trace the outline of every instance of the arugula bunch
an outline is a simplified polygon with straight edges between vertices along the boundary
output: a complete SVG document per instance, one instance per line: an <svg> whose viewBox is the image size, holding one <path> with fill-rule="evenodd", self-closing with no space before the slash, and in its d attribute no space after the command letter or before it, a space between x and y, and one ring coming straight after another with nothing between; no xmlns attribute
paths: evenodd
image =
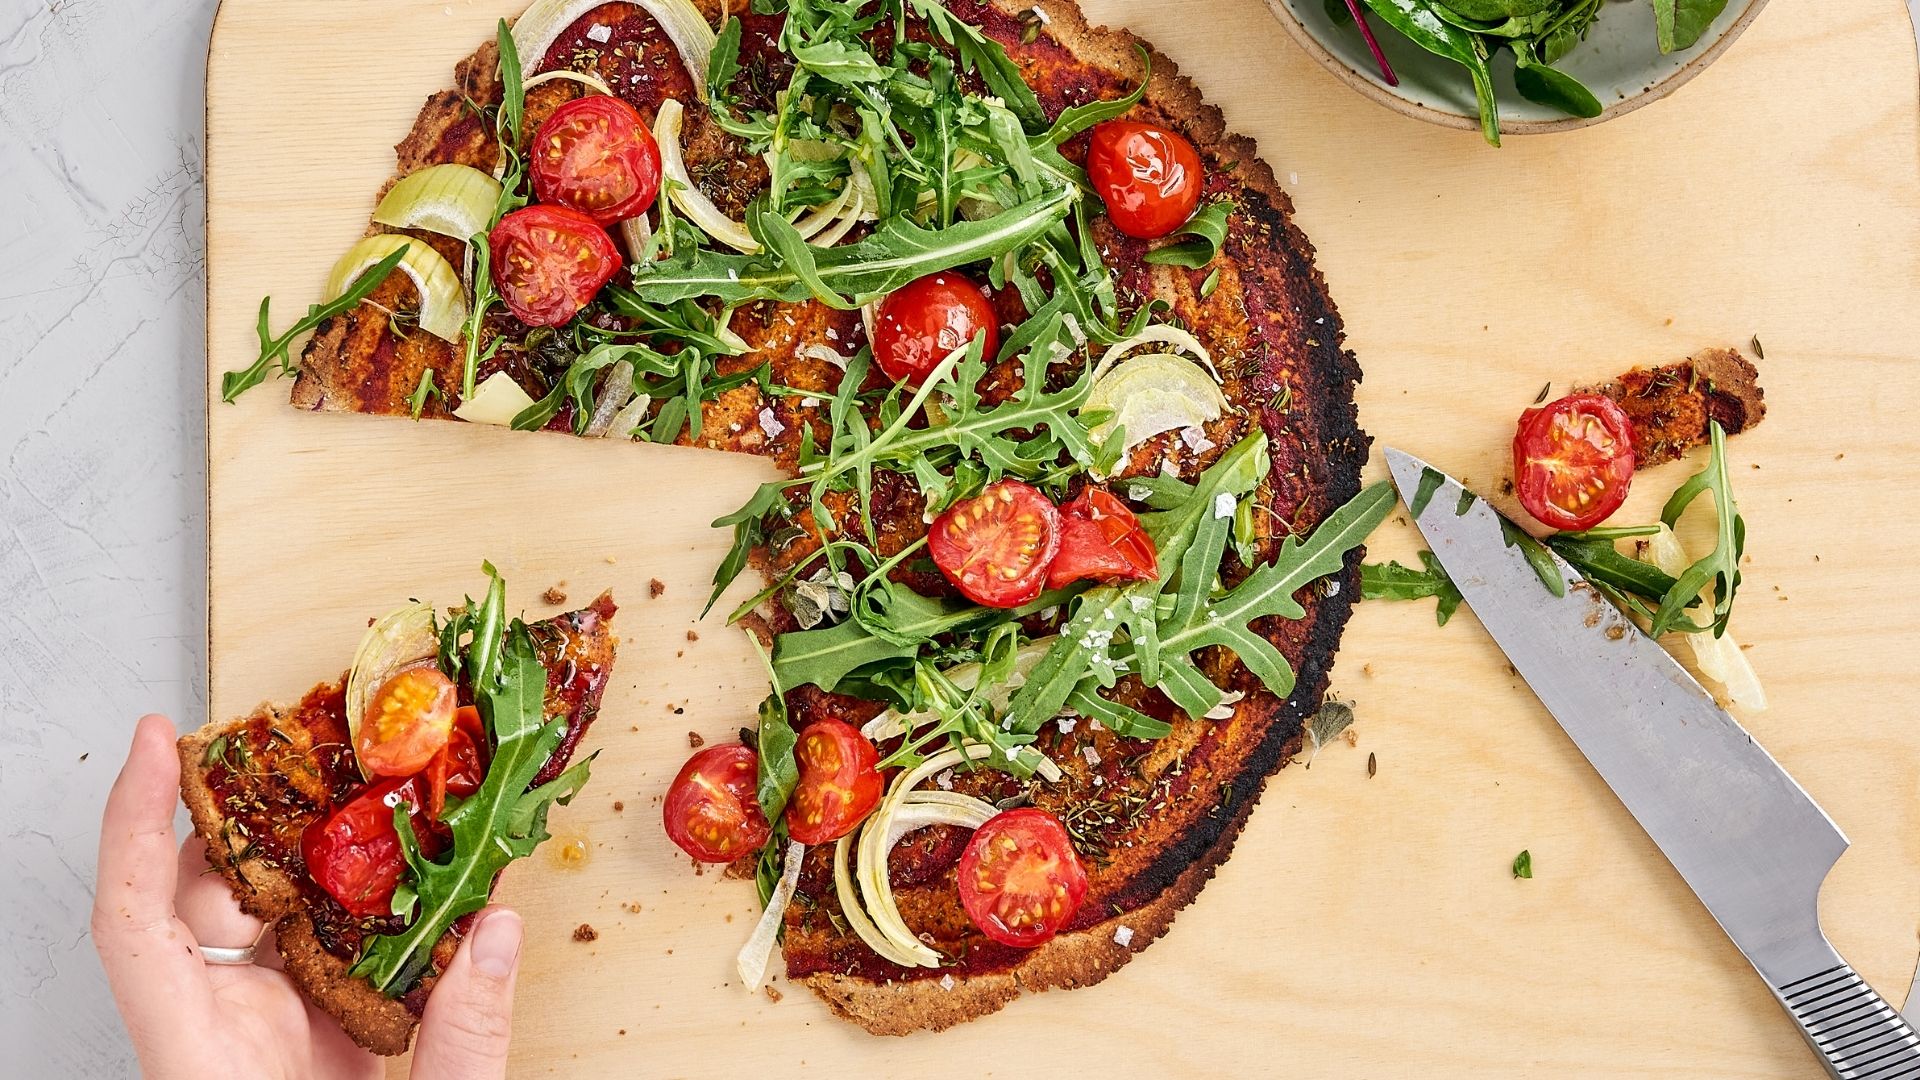
<svg viewBox="0 0 1920 1080"><path fill-rule="evenodd" d="M1604 0L1363 0L1366 8L1421 49L1464 66L1473 80L1484 136L1491 145L1500 145L1499 118L1491 65L1492 57L1503 48L1515 58L1515 87L1529 101L1579 117L1599 116L1604 106L1587 86L1555 65L1583 41L1604 7ZM1725 8L1728 0L1650 0L1654 11L1657 44L1662 54L1693 47ZM1355 14L1345 0L1324 0L1328 17L1337 25L1353 24Z"/></svg>
<svg viewBox="0 0 1920 1080"><path fill-rule="evenodd" d="M496 874L511 862L527 856L549 836L544 825L551 805L568 803L587 780L591 758L577 763L544 785L528 787L561 742L567 718L545 716L547 678L526 623L504 618L504 586L491 564L485 567L492 581L484 604L442 627L441 666L468 679L493 746L489 766L479 789L465 799L450 795L441 819L452 833L452 843L437 861L426 858L412 829L408 806L395 807L395 822L410 874L395 896L395 913L413 916L405 931L370 938L350 972L388 995L402 994L428 972L433 947L456 920L485 906ZM463 656L457 648L461 632L471 635Z"/></svg>

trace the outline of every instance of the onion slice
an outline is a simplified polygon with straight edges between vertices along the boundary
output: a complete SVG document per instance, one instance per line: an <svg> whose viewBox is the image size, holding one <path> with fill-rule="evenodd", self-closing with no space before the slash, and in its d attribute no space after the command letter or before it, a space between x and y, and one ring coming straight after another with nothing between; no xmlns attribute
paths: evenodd
<svg viewBox="0 0 1920 1080"><path fill-rule="evenodd" d="M1124 456L1136 446L1163 432L1199 427L1219 419L1229 407L1219 385L1191 360L1171 353L1139 353L1095 377L1082 411L1107 410L1111 415L1088 431L1095 444L1103 442L1117 428L1124 431L1120 453Z"/></svg>
<svg viewBox="0 0 1920 1080"><path fill-rule="evenodd" d="M609 369L601 384L599 398L583 434L588 438L603 438L611 431L614 419L635 393L633 382L633 366L630 361L624 359L617 362Z"/></svg>
<svg viewBox="0 0 1920 1080"><path fill-rule="evenodd" d="M382 199L371 218L376 223L399 229L419 229L465 241L486 230L503 189L501 183L478 169L456 162L421 168L398 181Z"/></svg>
<svg viewBox="0 0 1920 1080"><path fill-rule="evenodd" d="M1212 362L1210 353L1193 334L1177 326L1162 323L1145 326L1140 331L1108 348L1096 365L1093 374L1096 380L1128 353L1142 345L1155 343L1171 345L1198 358L1218 382L1220 377Z"/></svg>
<svg viewBox="0 0 1920 1080"><path fill-rule="evenodd" d="M380 617L369 626L356 651L345 689L345 713L350 745L357 744L357 734L373 696L395 674L437 654L438 639L435 633L433 607L415 600ZM362 777L373 779L361 764Z"/></svg>
<svg viewBox="0 0 1920 1080"><path fill-rule="evenodd" d="M467 299L459 277L451 265L426 242L395 234L380 234L362 239L347 250L333 266L326 289L329 298L337 298L347 290L361 273L402 247L407 249L397 266L415 285L420 301L418 324L421 329L449 342L458 342L467 313Z"/></svg>
<svg viewBox="0 0 1920 1080"><path fill-rule="evenodd" d="M747 992L757 990L763 981L772 952L776 944L785 911L795 891L805 852L804 845L797 841L791 841L786 851L783 871L752 934L737 956L737 971Z"/></svg>
<svg viewBox="0 0 1920 1080"><path fill-rule="evenodd" d="M717 39L715 32L690 0L633 0L636 4L654 18L679 52L683 63L691 76L696 95L705 102L710 57ZM524 68L530 71L540 67L553 44L586 13L605 5L606 0L535 0L512 25L512 36Z"/></svg>
<svg viewBox="0 0 1920 1080"><path fill-rule="evenodd" d="M580 84L590 91L612 97L614 92L604 81L594 74L567 68L548 71L523 80L523 91L553 81L572 81Z"/></svg>
<svg viewBox="0 0 1920 1080"><path fill-rule="evenodd" d="M1754 669L1729 631L1715 638L1710 628L1706 631L1682 635L1692 649L1696 667L1703 678L1721 688L1728 702L1751 711L1764 711L1768 706L1766 695ZM1647 559L1664 572L1675 577L1681 576L1694 561L1670 528L1662 525L1660 532L1648 538ZM1703 600L1710 608L1712 599L1711 589L1702 589Z"/></svg>
<svg viewBox="0 0 1920 1080"><path fill-rule="evenodd" d="M659 150L663 175L672 182L668 187L671 200L694 224L716 240L747 254L756 253L761 247L744 225L725 216L693 182L685 164L680 138L683 109L677 100L669 99L661 103L655 119L654 134Z"/></svg>

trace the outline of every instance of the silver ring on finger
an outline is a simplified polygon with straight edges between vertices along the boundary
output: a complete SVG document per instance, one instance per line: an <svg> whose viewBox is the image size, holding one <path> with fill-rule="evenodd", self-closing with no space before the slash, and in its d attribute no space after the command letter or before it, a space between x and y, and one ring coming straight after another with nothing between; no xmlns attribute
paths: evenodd
<svg viewBox="0 0 1920 1080"><path fill-rule="evenodd" d="M219 966L248 966L254 964L259 940L258 936L253 943L240 947L200 946L201 956L205 964Z"/></svg>

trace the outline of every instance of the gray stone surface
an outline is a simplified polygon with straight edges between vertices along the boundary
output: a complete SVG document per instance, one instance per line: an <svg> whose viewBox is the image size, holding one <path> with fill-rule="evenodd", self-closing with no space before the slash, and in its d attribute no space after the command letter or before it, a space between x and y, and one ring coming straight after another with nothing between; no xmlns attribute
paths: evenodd
<svg viewBox="0 0 1920 1080"><path fill-rule="evenodd" d="M164 711L185 728L205 714L204 209L202 176L205 59L216 0L0 0L0 836L0 1075L31 1078L132 1075L134 1064L87 935L100 807L138 714Z"/></svg>

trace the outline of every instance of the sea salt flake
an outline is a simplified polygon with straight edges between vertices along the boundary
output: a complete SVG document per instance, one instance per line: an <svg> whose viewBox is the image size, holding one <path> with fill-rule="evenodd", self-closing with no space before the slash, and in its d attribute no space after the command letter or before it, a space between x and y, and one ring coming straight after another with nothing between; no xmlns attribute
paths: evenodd
<svg viewBox="0 0 1920 1080"><path fill-rule="evenodd" d="M609 41L612 35L611 29L607 25L595 23L585 34L586 38L597 43L605 43Z"/></svg>
<svg viewBox="0 0 1920 1080"><path fill-rule="evenodd" d="M825 337L830 341L839 341L839 334L837 329L830 327L825 330Z"/></svg>
<svg viewBox="0 0 1920 1080"><path fill-rule="evenodd" d="M786 426L775 416L774 410L770 407L763 407L758 414L759 427L769 439L777 438L786 430Z"/></svg>
<svg viewBox="0 0 1920 1080"><path fill-rule="evenodd" d="M1289 181L1290 185L1298 187L1300 181L1298 172L1290 172L1289 177Z"/></svg>
<svg viewBox="0 0 1920 1080"><path fill-rule="evenodd" d="M947 974L942 977L939 984L944 991L951 991L956 984L952 974Z"/></svg>
<svg viewBox="0 0 1920 1080"><path fill-rule="evenodd" d="M1202 428L1195 426L1191 426L1181 430L1179 436L1183 444L1194 454L1200 454L1216 445L1213 441L1207 438Z"/></svg>
<svg viewBox="0 0 1920 1080"><path fill-rule="evenodd" d="M1136 502L1145 502L1152 496L1152 488L1144 484L1130 484L1128 490L1128 498Z"/></svg>
<svg viewBox="0 0 1920 1080"><path fill-rule="evenodd" d="M944 790L951 790L953 786L953 769L947 769L936 775L935 782L938 787Z"/></svg>
<svg viewBox="0 0 1920 1080"><path fill-rule="evenodd" d="M1229 492L1220 492L1216 496L1212 515L1217 519L1223 519L1232 517L1236 511L1237 503L1235 496Z"/></svg>
<svg viewBox="0 0 1920 1080"><path fill-rule="evenodd" d="M1134 936L1134 930L1130 927L1123 925L1116 927L1112 940L1123 947L1129 946Z"/></svg>
<svg viewBox="0 0 1920 1080"><path fill-rule="evenodd" d="M1326 597L1333 597L1339 594L1341 587L1341 582L1337 580L1333 580L1328 582L1325 593Z"/></svg>
<svg viewBox="0 0 1920 1080"><path fill-rule="evenodd" d="M1056 721L1059 731L1063 734L1071 733L1077 725L1077 720L1067 717L1060 717Z"/></svg>
<svg viewBox="0 0 1920 1080"><path fill-rule="evenodd" d="M1099 765L1101 758L1096 748L1090 745L1080 747L1081 755L1091 767Z"/></svg>

